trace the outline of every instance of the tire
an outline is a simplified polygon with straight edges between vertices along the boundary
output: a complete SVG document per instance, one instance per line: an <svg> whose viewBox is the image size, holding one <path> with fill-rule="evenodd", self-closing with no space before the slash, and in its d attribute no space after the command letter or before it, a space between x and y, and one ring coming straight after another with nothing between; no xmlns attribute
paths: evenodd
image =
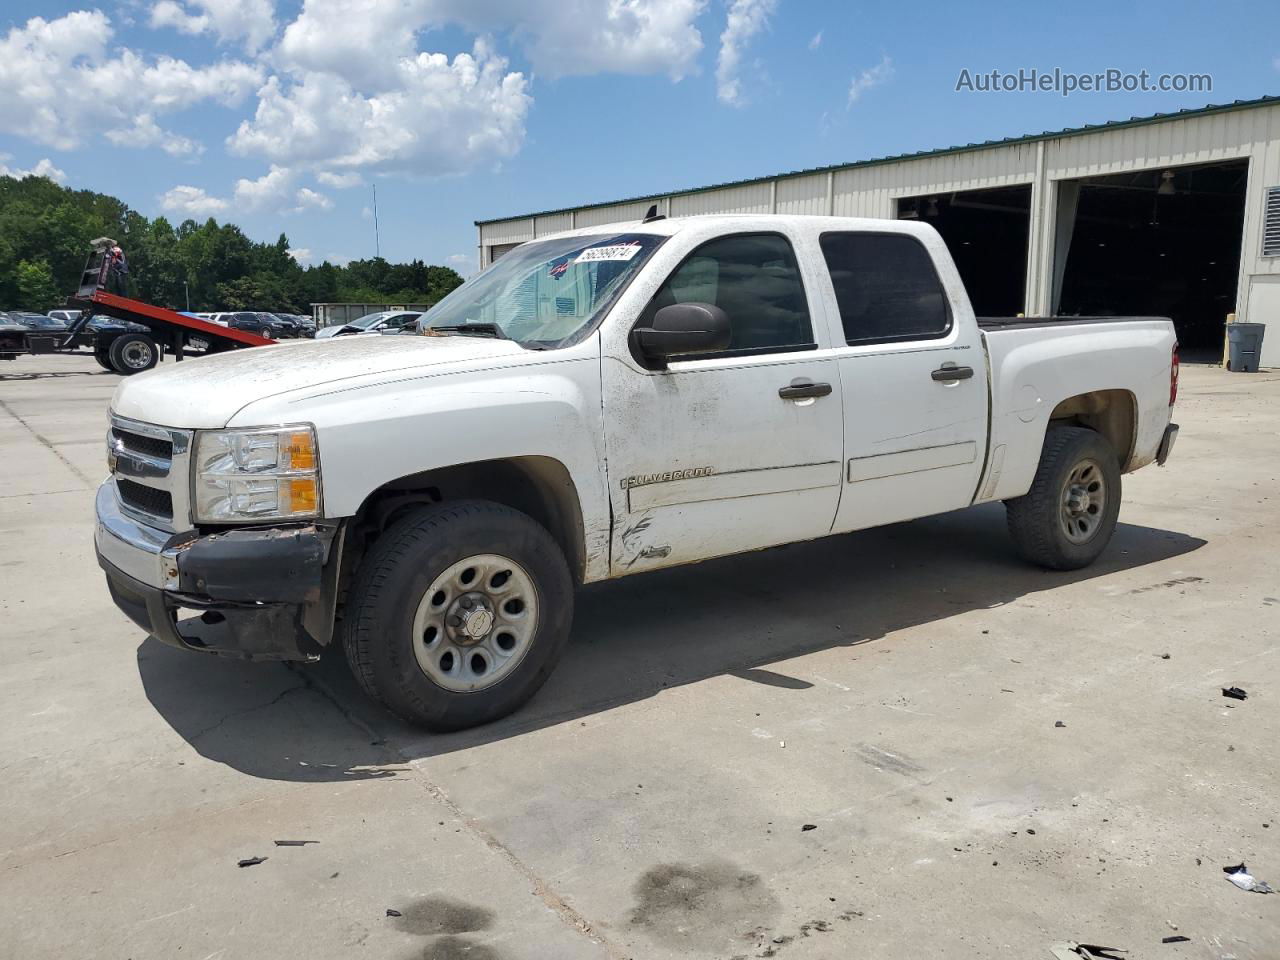
<svg viewBox="0 0 1280 960"><path fill-rule="evenodd" d="M364 691L406 720L436 731L456 730L496 720L523 705L546 681L567 643L573 610L573 581L562 551L547 530L526 515L493 502L458 501L413 511L378 538L359 568L345 612L344 648L354 676Z"/></svg>
<svg viewBox="0 0 1280 960"><path fill-rule="evenodd" d="M1053 427L1047 432L1036 474L1028 494L1006 502L1008 527L1019 552L1030 561L1053 570L1072 570L1091 565L1108 545L1116 526L1121 500L1121 476L1117 454L1105 438L1093 430L1077 427Z"/></svg>
<svg viewBox="0 0 1280 960"><path fill-rule="evenodd" d="M108 349L95 348L94 353L94 358L100 366L109 371L115 371L111 362Z"/></svg>
<svg viewBox="0 0 1280 960"><path fill-rule="evenodd" d="M159 347L151 337L137 333L126 333L118 337L111 343L108 356L112 367L116 372L126 376L149 370L155 367L159 360Z"/></svg>

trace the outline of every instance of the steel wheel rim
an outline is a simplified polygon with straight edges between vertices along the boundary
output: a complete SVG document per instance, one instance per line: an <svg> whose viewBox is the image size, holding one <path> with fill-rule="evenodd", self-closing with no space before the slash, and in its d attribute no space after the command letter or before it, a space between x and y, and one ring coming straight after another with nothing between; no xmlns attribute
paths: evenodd
<svg viewBox="0 0 1280 960"><path fill-rule="evenodd" d="M1088 458L1078 462L1072 469L1062 488L1059 516L1061 529L1069 541L1076 544L1087 543L1095 536L1101 527L1106 507L1106 484L1101 465L1094 459Z"/></svg>
<svg viewBox="0 0 1280 960"><path fill-rule="evenodd" d="M150 362L152 354L150 347L146 344L135 341L124 345L121 354L124 364L132 369L145 369Z"/></svg>
<svg viewBox="0 0 1280 960"><path fill-rule="evenodd" d="M436 577L421 598L413 622L411 640L419 667L433 683L454 692L469 693L490 688L511 673L527 653L537 628L539 610L536 586L526 570L511 559L493 554L479 554L457 561Z"/></svg>

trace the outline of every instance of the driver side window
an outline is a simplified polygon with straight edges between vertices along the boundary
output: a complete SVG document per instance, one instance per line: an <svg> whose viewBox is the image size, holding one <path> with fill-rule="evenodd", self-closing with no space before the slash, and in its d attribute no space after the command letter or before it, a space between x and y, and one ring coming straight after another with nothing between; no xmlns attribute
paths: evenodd
<svg viewBox="0 0 1280 960"><path fill-rule="evenodd" d="M699 302L718 306L728 315L733 329L729 348L724 352L680 357L686 360L815 349L806 296L795 255L787 238L777 234L737 234L714 239L696 248L661 286L641 317L640 326L650 326L657 310L673 304Z"/></svg>

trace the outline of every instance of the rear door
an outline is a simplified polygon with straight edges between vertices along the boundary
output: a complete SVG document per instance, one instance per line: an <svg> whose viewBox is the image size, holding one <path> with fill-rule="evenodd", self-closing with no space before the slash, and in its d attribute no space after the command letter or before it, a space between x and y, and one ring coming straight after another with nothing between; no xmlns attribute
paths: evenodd
<svg viewBox="0 0 1280 960"><path fill-rule="evenodd" d="M820 279L812 261L801 268L788 236L775 232L722 235L696 246L672 271L635 321L646 326L656 309L682 301L719 305L728 314L733 331L730 349L720 354L680 359L664 370L647 369L633 353L605 354L602 368L608 468L614 514L612 557L615 576L824 535L830 530L840 489L842 426L837 364L815 339L815 329L827 345L821 299L808 293Z"/></svg>
<svg viewBox="0 0 1280 960"><path fill-rule="evenodd" d="M874 231L834 231L821 233L820 245L839 319L839 329L832 332L845 342L837 351L844 410L844 481L834 529L842 532L953 510L971 504L984 462L987 427L987 369L979 331L960 281L939 237ZM945 276L940 276L934 262L942 264Z"/></svg>

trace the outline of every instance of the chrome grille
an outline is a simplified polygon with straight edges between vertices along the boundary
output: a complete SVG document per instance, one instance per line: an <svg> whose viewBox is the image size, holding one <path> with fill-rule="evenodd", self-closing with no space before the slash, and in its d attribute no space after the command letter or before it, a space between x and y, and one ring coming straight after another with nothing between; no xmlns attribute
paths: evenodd
<svg viewBox="0 0 1280 960"><path fill-rule="evenodd" d="M113 427L111 432L113 437L129 451L141 453L148 456L166 459L171 459L173 452L172 440L167 438L163 439L156 437L144 435Z"/></svg>
<svg viewBox="0 0 1280 960"><path fill-rule="evenodd" d="M122 504L147 515L172 521L173 507L171 494L167 491L144 485L122 477L117 477L115 481Z"/></svg>
<svg viewBox="0 0 1280 960"><path fill-rule="evenodd" d="M178 430L113 416L107 437L108 461L122 511L143 523L173 532L190 529L190 463L192 431Z"/></svg>

